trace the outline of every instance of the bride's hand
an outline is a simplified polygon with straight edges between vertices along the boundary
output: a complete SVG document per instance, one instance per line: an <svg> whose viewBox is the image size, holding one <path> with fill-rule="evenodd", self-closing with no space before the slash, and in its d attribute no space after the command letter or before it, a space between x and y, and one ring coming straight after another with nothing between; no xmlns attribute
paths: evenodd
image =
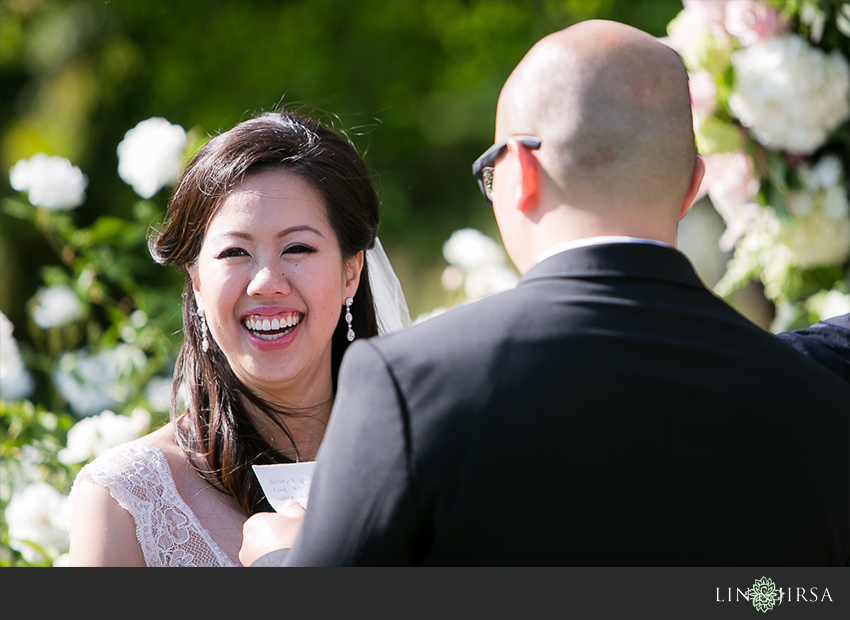
<svg viewBox="0 0 850 620"><path fill-rule="evenodd" d="M256 514L246 520L243 526L243 540L239 555L239 559L243 566L248 566L267 553L280 549L292 547L305 515L305 510L296 500L289 500L284 505L280 513L265 512Z"/></svg>

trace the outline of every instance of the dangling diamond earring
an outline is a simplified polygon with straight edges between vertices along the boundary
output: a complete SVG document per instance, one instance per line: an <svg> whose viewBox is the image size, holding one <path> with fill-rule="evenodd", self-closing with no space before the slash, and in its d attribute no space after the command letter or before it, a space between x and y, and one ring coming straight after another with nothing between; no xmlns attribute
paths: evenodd
<svg viewBox="0 0 850 620"><path fill-rule="evenodd" d="M348 328L347 339L352 342L355 338L355 334L353 330L352 323L353 317L350 310L353 303L353 299L349 297L346 301L346 313L345 318Z"/></svg>
<svg viewBox="0 0 850 620"><path fill-rule="evenodd" d="M201 325L201 331L202 335L201 348L204 353L207 353L209 348L209 344L207 336L207 327L204 314L201 310L198 310L198 314Z"/></svg>

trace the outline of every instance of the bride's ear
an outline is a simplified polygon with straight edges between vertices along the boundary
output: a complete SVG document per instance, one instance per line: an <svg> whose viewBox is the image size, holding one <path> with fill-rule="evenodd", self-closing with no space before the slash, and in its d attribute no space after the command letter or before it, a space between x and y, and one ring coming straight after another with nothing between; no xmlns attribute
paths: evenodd
<svg viewBox="0 0 850 620"><path fill-rule="evenodd" d="M345 260L345 267L344 274L345 278L344 287L344 298L354 297L359 285L360 277L364 263L364 252L360 251L349 259Z"/></svg>
<svg viewBox="0 0 850 620"><path fill-rule="evenodd" d="M200 283L197 271L197 268L187 267L187 271L191 284L196 304L197 309L202 315L204 312L203 298L200 289Z"/></svg>

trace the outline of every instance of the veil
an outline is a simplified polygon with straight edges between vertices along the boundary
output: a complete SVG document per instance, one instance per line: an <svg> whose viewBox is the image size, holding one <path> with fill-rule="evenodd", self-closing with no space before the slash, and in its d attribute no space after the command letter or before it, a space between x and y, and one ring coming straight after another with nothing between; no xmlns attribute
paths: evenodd
<svg viewBox="0 0 850 620"><path fill-rule="evenodd" d="M406 299L399 280L380 241L376 237L373 249L366 251L370 286L372 291L380 336L403 329L411 324L411 319Z"/></svg>

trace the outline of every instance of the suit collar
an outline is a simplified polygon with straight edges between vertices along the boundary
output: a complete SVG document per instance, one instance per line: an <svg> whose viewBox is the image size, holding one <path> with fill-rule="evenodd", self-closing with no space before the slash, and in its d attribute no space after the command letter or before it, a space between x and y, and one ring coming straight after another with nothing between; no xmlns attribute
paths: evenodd
<svg viewBox="0 0 850 620"><path fill-rule="evenodd" d="M647 244L625 243L613 243L571 249L552 256L537 264L521 278L520 285L526 282L540 279L572 277L577 278L624 277L671 281L683 285L699 288L706 288L696 274L690 261L679 251L673 248Z"/></svg>

